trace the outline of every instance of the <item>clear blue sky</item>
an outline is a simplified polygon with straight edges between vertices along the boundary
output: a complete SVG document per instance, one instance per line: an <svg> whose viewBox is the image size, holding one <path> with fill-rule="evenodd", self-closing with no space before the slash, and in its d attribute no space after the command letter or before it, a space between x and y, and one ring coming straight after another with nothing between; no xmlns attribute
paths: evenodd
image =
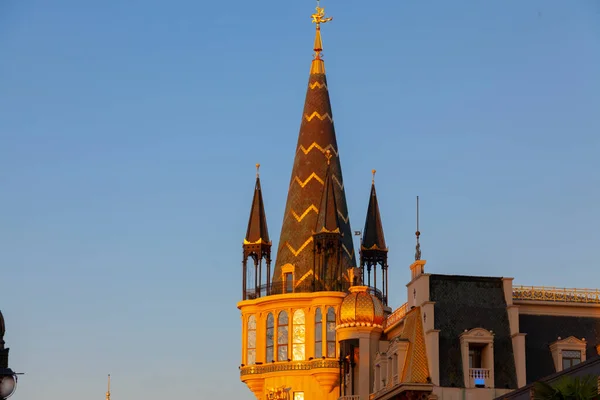
<svg viewBox="0 0 600 400"><path fill-rule="evenodd" d="M1 0L0 5L0 306L6 318L11 367L25 373L14 399L76 400L104 398L106 373L113 374L113 399L253 398L239 379L240 321L236 305L241 293L241 242L245 232L254 182L254 164L260 161L267 214L273 241L278 240L311 59L314 27L310 22L314 1L255 2L23 0ZM600 240L600 4L597 0L393 1L324 0L322 4L335 21L323 27L326 64L353 230L363 228L372 168L378 169L376 182L391 259L391 303L403 304L414 247L414 196L421 195L422 247L429 272L515 277L515 283L568 287L600 287L597 247Z"/></svg>

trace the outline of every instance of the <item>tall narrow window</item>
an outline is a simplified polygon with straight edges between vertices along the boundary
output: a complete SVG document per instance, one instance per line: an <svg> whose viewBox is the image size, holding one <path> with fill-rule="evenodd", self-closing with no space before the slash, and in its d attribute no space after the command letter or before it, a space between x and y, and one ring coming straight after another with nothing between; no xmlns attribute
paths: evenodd
<svg viewBox="0 0 600 400"><path fill-rule="evenodd" d="M327 312L327 326L326 324L327 330L326 336L327 344L327 358L336 358L336 334L335 330L336 320L335 311L333 307L330 307Z"/></svg>
<svg viewBox="0 0 600 400"><path fill-rule="evenodd" d="M314 350L315 356L313 357L318 358L322 357L323 352L322 351L322 313L320 308L317 308L315 312L315 352Z"/></svg>
<svg viewBox="0 0 600 400"><path fill-rule="evenodd" d="M293 291L293 274L291 273L286 273L285 276L285 293L292 293Z"/></svg>
<svg viewBox="0 0 600 400"><path fill-rule="evenodd" d="M246 361L248 365L253 365L256 361L256 317L253 315L251 315L248 320L247 329L247 359Z"/></svg>
<svg viewBox="0 0 600 400"><path fill-rule="evenodd" d="M295 361L300 361L305 360L305 314L303 310L296 310L293 315L293 350L293 355L292 359Z"/></svg>
<svg viewBox="0 0 600 400"><path fill-rule="evenodd" d="M482 368L482 348L480 347L469 346L469 368L473 369L477 369Z"/></svg>
<svg viewBox="0 0 600 400"><path fill-rule="evenodd" d="M267 318L266 349L266 362L270 362L275 360L274 355L274 318L272 313L269 313Z"/></svg>
<svg viewBox="0 0 600 400"><path fill-rule="evenodd" d="M278 316L277 339L277 361L288 361L288 316L285 311L281 311Z"/></svg>

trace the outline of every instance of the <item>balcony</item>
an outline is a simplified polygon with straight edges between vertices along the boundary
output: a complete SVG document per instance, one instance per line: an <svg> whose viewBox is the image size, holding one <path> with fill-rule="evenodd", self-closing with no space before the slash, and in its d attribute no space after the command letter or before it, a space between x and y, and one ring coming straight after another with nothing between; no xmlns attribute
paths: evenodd
<svg viewBox="0 0 600 400"><path fill-rule="evenodd" d="M339 361L336 359L313 359L315 360L305 361L277 362L265 364L257 364L245 366L240 368L240 375L243 377L249 375L258 375L267 373L278 372L319 369L323 368L328 369L336 369L336 375L339 368Z"/></svg>
<svg viewBox="0 0 600 400"><path fill-rule="evenodd" d="M469 379L470 387L486 387L485 383L490 377L490 369L482 368L469 368Z"/></svg>

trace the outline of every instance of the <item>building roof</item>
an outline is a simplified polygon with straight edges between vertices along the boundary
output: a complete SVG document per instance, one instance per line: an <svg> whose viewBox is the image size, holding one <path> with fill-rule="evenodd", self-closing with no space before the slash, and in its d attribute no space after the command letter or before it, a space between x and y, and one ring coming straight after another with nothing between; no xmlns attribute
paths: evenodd
<svg viewBox="0 0 600 400"><path fill-rule="evenodd" d="M246 234L244 242L245 244L268 243L270 242L264 206L261 189L260 178L257 174L251 210Z"/></svg>
<svg viewBox="0 0 600 400"><path fill-rule="evenodd" d="M506 303L504 296L503 278L463 276L437 275L429 275L430 285L430 300L435 302L434 309L435 317L434 328L440 330L439 337L439 356L440 386L447 387L464 387L464 375L459 336L465 331L478 327L494 332L494 355L495 387L500 388L517 388L517 383L512 343Z"/></svg>
<svg viewBox="0 0 600 400"><path fill-rule="evenodd" d="M282 267L288 264L295 265L295 275L299 281L310 277L313 267L313 235L317 220L328 165L323 153L330 150L332 156L330 162L331 174L335 195L335 200L342 238L342 255L341 270L356 266L351 229L349 221L341 167L324 65L321 54L322 47L320 29L320 23L327 22L319 10L313 17L313 22L318 21L314 49L316 58L312 61L304 107L290 182L273 277L273 281L283 280Z"/></svg>
<svg viewBox="0 0 600 400"><path fill-rule="evenodd" d="M369 202L361 245L361 250L387 250L378 203L374 181L372 183Z"/></svg>
<svg viewBox="0 0 600 400"><path fill-rule="evenodd" d="M581 363L566 369L565 370L548 375L537 380L548 383L554 382L565 376L581 376L589 374L596 375L600 374L600 356L596 356ZM533 387L534 381L516 390L498 397L496 399L508 399L521 397L529 399L530 398L529 393Z"/></svg>
<svg viewBox="0 0 600 400"><path fill-rule="evenodd" d="M407 382L414 383L426 383L430 380L427 356L422 322L421 307L415 307L406 315L403 330L400 336L401 339L408 339L410 345L406 357L403 371L403 375L399 382L405 383Z"/></svg>
<svg viewBox="0 0 600 400"><path fill-rule="evenodd" d="M550 344L558 340L558 337L566 338L572 336L580 339L585 338L586 342L586 358L594 358L597 354L595 346L600 344L600 318L573 316L547 315L533 315L519 314L519 328L521 333L526 333L526 368L527 384L555 373L555 368L550 348Z"/></svg>

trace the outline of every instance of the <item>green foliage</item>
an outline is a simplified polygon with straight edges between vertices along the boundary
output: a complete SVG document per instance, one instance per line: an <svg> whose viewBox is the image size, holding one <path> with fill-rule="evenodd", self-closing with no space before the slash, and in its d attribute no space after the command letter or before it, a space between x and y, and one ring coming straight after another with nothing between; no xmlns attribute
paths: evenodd
<svg viewBox="0 0 600 400"><path fill-rule="evenodd" d="M557 382L551 385L544 382L534 382L534 400L600 400L598 393L598 377L593 375L588 375L581 377L576 377L566 376Z"/></svg>

